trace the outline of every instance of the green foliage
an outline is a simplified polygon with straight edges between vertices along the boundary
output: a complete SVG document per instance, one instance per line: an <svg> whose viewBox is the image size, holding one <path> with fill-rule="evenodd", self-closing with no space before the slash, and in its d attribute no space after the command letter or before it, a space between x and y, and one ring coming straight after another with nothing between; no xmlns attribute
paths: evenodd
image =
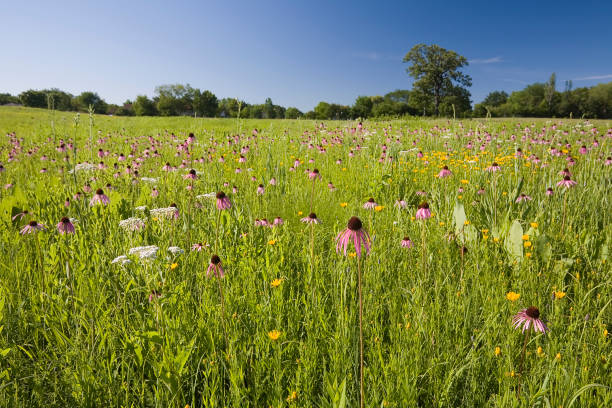
<svg viewBox="0 0 612 408"><path fill-rule="evenodd" d="M469 92L464 87L471 87L471 77L461 72L461 68L468 65L467 59L453 51L434 45L417 44L404 57L403 62L411 63L407 71L414 79L413 92L421 94L422 98L432 104L434 109L433 114L438 117L440 110L440 105L445 102L446 97L461 97L466 94L469 102ZM426 104L421 106L426 109ZM447 105L453 103L447 101Z"/></svg>
<svg viewBox="0 0 612 408"><path fill-rule="evenodd" d="M294 107L290 107L286 109L285 114L285 118L288 119L297 119L304 115L303 114L300 110Z"/></svg>
<svg viewBox="0 0 612 408"><path fill-rule="evenodd" d="M360 217L371 238L371 252L362 259L366 407L414 407L610 406L610 303L612 284L608 255L611 242L609 170L599 157L610 149L607 121L550 120L518 120L464 121L451 128L447 119L364 120L362 132L352 132L353 121L220 119L184 117L112 117L94 114L93 131L103 135L103 144L89 143L89 126L73 127L73 113L54 112L56 129L74 139L76 150L58 151L60 141L49 138L51 117L45 108L1 107L0 134L9 135L0 141L0 224L0 406L91 407L103 406L218 407L359 407L359 360L357 258L337 254L334 239L353 215ZM581 157L571 170L578 185L562 193L555 185L567 159L548 154L550 145L530 142L534 133L560 135L571 144L568 155ZM519 373L524 336L512 326L512 315L534 304L552 331L529 335L523 371ZM131 264L110 263L116 257L141 244L160 247L156 259L143 260L128 254ZM72 197L86 185L104 189L111 199L109 206L89 206L93 191L79 200ZM48 228L32 236L18 233L30 218L14 217L26 210ZM234 205L220 215L213 199L197 196L224 189ZM226 274L222 280L208 278L205 273L213 253L220 254ZM421 190L434 216L427 220L413 220ZM74 161L95 163L103 159L109 168L69 172ZM75 235L59 235L56 225L62 217L75 218ZM159 217L150 210L172 204L178 205L178 219ZM143 230L129 232L118 224L130 216L144 219ZM272 228L256 227L253 220L280 216L285 222ZM601 144L579 156L578 150L587 133ZM312 207L322 223L310 226L299 221ZM176 147L193 132L197 138L187 152ZM312 181L303 171L316 166L324 179ZM376 211L362 208L371 195L380 206ZM442 179L434 177L445 164L454 174ZM502 169L493 175L483 169L494 160ZM534 200L514 203L519 192L531 195ZM394 160L380 160L383 143ZM184 179L192 165L199 176L194 180ZM306 148L309 142L323 145L325 152ZM412 240L414 248L400 247L405 236ZM246 163L236 163L247 144ZM254 191L261 182L266 188L262 197ZM532 154L543 159L540 165L526 158ZM521 295L512 301L505 296L510 290ZM525 157L514 157L517 145L522 147ZM274 329L281 333L276 341L267 334ZM553 197L544 194L547 186L556 188ZM189 249L197 242L205 243L201 251ZM111 154L98 160L99 147ZM128 158L112 166L121 152ZM485 134L493 139L479 149ZM393 206L400 197L408 208ZM177 170L162 171L166 161ZM568 210L561 230L564 202ZM172 255L170 246L185 250ZM304 163L294 172L295 159Z"/></svg>
<svg viewBox="0 0 612 408"><path fill-rule="evenodd" d="M144 95L139 95L136 99L132 105L132 108L136 116L155 116L157 113L155 102Z"/></svg>
<svg viewBox="0 0 612 408"><path fill-rule="evenodd" d="M0 93L0 105L13 104L20 104L20 100L19 97L11 95L12 94L6 93Z"/></svg>
<svg viewBox="0 0 612 408"><path fill-rule="evenodd" d="M78 111L88 111L89 106L93 106L96 113L102 114L106 113L107 109L107 104L98 94L94 92L87 91L80 94L80 95L74 98L74 104Z"/></svg>

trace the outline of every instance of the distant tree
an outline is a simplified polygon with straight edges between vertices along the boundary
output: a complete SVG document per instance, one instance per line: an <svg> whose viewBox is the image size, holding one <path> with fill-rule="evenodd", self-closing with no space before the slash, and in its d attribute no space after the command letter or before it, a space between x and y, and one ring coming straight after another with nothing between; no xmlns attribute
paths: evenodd
<svg viewBox="0 0 612 408"><path fill-rule="evenodd" d="M240 116L243 117L248 117L244 114L248 109L248 104L235 98L224 98L219 101L218 107L218 111L217 115L221 117L237 117L239 110L241 111Z"/></svg>
<svg viewBox="0 0 612 408"><path fill-rule="evenodd" d="M536 83L525 87L524 90L512 92L508 99L507 104L512 115L516 116L539 117L548 116L548 108L545 97L547 86L542 83Z"/></svg>
<svg viewBox="0 0 612 408"><path fill-rule="evenodd" d="M482 103L487 106L492 107L496 107L501 105L507 102L508 98L508 94L504 91L494 91L490 93L489 93Z"/></svg>
<svg viewBox="0 0 612 408"><path fill-rule="evenodd" d="M444 98L440 106L440 112L445 116L450 117L454 115L457 117L466 117L471 111L470 91L462 87L456 86L447 92L449 93Z"/></svg>
<svg viewBox="0 0 612 408"><path fill-rule="evenodd" d="M589 89L587 102L588 110L590 117L602 119L612 118L612 82L603 84L599 84Z"/></svg>
<svg viewBox="0 0 612 408"><path fill-rule="evenodd" d="M13 104L20 104L20 100L19 97L11 95L10 93L0 93L0 105Z"/></svg>
<svg viewBox="0 0 612 408"><path fill-rule="evenodd" d="M455 88L460 86L467 87L471 87L471 77L461 72L461 68L468 65L467 59L453 51L445 49L436 45L429 46L424 44L418 44L409 51L404 58L403 61L411 64L407 71L415 80L413 85L414 91L422 94L425 100L430 100L433 105L435 115L438 116L440 111L440 105L445 97L449 95L455 96L457 92Z"/></svg>
<svg viewBox="0 0 612 408"><path fill-rule="evenodd" d="M322 120L326 120L330 119L331 113L330 104L322 101L317 104L314 109L314 113L315 119Z"/></svg>
<svg viewBox="0 0 612 408"><path fill-rule="evenodd" d="M154 116L157 114L156 107L154 101L150 99L144 95L138 95L135 101L133 102L132 107L133 111L136 116Z"/></svg>
<svg viewBox="0 0 612 408"><path fill-rule="evenodd" d="M314 110L310 110L312 111L307 111L304 115L304 119L308 119L312 120L313 119L317 119L316 114Z"/></svg>
<svg viewBox="0 0 612 408"><path fill-rule="evenodd" d="M196 116L205 117L214 117L216 114L219 106L219 102L216 96L210 91L206 90L202 92L198 89L195 88L193 98L193 110Z"/></svg>
<svg viewBox="0 0 612 408"><path fill-rule="evenodd" d="M82 92L82 93L73 99L74 104L77 110L83 111L87 111L90 105L92 105L94 109L95 113L102 114L106 113L107 107L106 102L96 93L91 91Z"/></svg>
<svg viewBox="0 0 612 408"><path fill-rule="evenodd" d="M286 109L285 114L285 118L288 119L296 119L304 115L303 114L299 109L298 109L294 107L290 107Z"/></svg>
<svg viewBox="0 0 612 408"><path fill-rule="evenodd" d="M56 88L52 88L41 91L46 93L47 101L47 108L52 109L63 111L70 111L75 109L73 102L74 96L66 92L60 90Z"/></svg>
<svg viewBox="0 0 612 408"><path fill-rule="evenodd" d="M556 92L556 74L552 73L548 81L545 86L545 93L544 97L547 104L549 116L553 114L553 102Z"/></svg>
<svg viewBox="0 0 612 408"><path fill-rule="evenodd" d="M47 108L47 97L46 92L37 90L30 90L32 89L20 93L19 98L23 106L30 107Z"/></svg>
<svg viewBox="0 0 612 408"><path fill-rule="evenodd" d="M372 98L368 96L359 96L355 101L352 108L352 116L355 118L367 118L371 115L373 104Z"/></svg>
<svg viewBox="0 0 612 408"><path fill-rule="evenodd" d="M155 89L157 108L158 112L163 116L190 115L193 113L193 103L195 90L188 84L185 85L179 84L158 85Z"/></svg>

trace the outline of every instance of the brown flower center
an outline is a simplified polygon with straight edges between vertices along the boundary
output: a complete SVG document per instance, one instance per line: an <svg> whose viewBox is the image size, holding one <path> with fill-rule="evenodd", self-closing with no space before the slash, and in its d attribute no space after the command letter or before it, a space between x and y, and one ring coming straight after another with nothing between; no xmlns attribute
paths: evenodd
<svg viewBox="0 0 612 408"><path fill-rule="evenodd" d="M217 255L212 255L211 259L211 263L214 265L217 265L221 263L221 260L219 256Z"/></svg>
<svg viewBox="0 0 612 408"><path fill-rule="evenodd" d="M351 231L360 231L363 225L361 220L357 217L354 216L349 219L347 226Z"/></svg>
<svg viewBox="0 0 612 408"><path fill-rule="evenodd" d="M534 319L538 319L540 315L539 309L537 307L533 306L532 306L526 309L526 315L531 318Z"/></svg>

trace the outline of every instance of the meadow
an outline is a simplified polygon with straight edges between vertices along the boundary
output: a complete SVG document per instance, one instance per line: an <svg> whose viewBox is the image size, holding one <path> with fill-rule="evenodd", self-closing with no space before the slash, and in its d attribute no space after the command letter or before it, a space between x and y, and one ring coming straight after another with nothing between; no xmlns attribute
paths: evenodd
<svg viewBox="0 0 612 408"><path fill-rule="evenodd" d="M609 249L612 242L612 122L561 119L431 120L330 121L112 117L3 106L0 110L0 406L15 407L360 407L360 338L363 346L363 407L612 407L610 327L612 320ZM360 337L360 293L363 312Z"/></svg>

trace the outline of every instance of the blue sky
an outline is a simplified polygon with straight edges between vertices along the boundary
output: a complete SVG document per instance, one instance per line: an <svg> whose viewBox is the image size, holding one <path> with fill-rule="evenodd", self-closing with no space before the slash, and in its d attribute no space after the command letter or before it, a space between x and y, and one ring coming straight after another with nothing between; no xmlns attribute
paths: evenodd
<svg viewBox="0 0 612 408"><path fill-rule="evenodd" d="M107 102L120 103L142 93L153 97L155 85L187 82L194 87L211 90L219 97L237 97L251 103L262 103L268 96L277 104L310 110L321 100L351 105L358 95L381 95L396 89L410 89L411 81L401 60L414 44L436 44L455 51L471 60L465 71L473 77L472 100L478 103L492 90L517 91L529 83L546 81L552 72L557 72L558 89L563 90L563 81L571 79L576 87L612 81L612 1L467 1L463 2L393 1L154 1L60 1L3 1L0 13L0 91L17 94L25 89L55 87L76 94L86 90L97 91Z"/></svg>

